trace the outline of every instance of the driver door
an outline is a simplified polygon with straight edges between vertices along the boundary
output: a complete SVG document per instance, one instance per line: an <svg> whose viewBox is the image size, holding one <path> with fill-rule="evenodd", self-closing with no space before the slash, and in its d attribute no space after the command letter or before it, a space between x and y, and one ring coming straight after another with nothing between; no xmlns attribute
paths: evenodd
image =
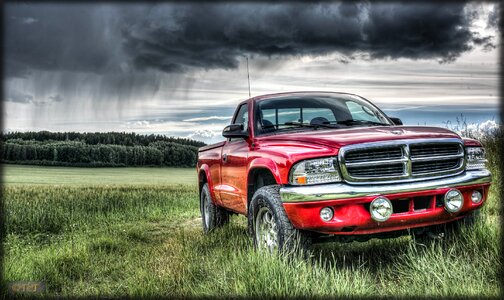
<svg viewBox="0 0 504 300"><path fill-rule="evenodd" d="M231 138L226 141L222 149L221 164L221 187L220 194L222 202L226 207L236 212L242 213L246 213L246 205L247 201L246 197L247 187L247 167L248 155L250 148L249 139L239 138ZM244 129L248 131L249 123L249 115L248 102L241 105L231 124L242 124Z"/></svg>

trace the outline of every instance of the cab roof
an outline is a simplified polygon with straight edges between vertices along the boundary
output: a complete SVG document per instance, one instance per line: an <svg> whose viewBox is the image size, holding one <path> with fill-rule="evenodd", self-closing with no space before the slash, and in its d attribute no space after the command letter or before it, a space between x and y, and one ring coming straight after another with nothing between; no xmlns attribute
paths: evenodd
<svg viewBox="0 0 504 300"><path fill-rule="evenodd" d="M315 96L344 95L353 96L361 98L360 96L354 94L342 92L319 91L297 91L295 92L287 92L267 94L253 97L249 99L245 100L247 101L251 101L258 102L265 100L277 98L287 98L290 96Z"/></svg>

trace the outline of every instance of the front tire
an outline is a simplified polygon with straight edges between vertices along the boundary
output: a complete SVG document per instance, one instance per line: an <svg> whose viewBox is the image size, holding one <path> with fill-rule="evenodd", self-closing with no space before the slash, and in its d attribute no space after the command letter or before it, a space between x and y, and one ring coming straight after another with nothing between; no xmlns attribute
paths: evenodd
<svg viewBox="0 0 504 300"><path fill-rule="evenodd" d="M265 250L271 253L277 252L288 253L292 253L296 251L301 251L304 255L308 249L311 242L308 234L293 227L285 212L280 198L278 185L263 186L255 192L250 205L249 217L252 221L251 225L253 241L255 248L259 250Z"/></svg>
<svg viewBox="0 0 504 300"><path fill-rule="evenodd" d="M200 196L200 209L202 217L202 221L203 229L204 233L208 233L215 229L224 225L229 222L229 213L222 208L215 205L213 201L209 190L208 183L205 183L201 191Z"/></svg>

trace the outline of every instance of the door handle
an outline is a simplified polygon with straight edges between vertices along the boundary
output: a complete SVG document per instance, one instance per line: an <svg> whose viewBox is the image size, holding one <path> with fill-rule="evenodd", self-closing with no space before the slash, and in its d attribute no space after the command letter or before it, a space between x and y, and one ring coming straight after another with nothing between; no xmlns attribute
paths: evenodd
<svg viewBox="0 0 504 300"><path fill-rule="evenodd" d="M223 154L222 157L223 162L227 162L227 154Z"/></svg>

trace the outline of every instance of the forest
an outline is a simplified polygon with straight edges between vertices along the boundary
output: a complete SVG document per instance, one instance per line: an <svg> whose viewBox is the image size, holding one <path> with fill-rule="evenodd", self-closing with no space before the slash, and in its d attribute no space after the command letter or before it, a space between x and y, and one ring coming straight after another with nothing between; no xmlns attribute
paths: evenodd
<svg viewBox="0 0 504 300"><path fill-rule="evenodd" d="M144 135L133 133L118 132L90 133L38 131L40 132L11 132L2 135L2 162L17 164L64 166L95 167L147 166L192 167L196 165L198 147L204 146L205 143L185 138L171 137L160 135Z"/></svg>

